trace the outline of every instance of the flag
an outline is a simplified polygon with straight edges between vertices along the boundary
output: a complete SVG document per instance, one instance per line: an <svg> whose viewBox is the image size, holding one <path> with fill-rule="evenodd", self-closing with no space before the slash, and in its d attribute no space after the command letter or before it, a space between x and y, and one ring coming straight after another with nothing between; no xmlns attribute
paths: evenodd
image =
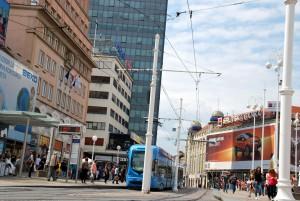
<svg viewBox="0 0 300 201"><path fill-rule="evenodd" d="M70 75L71 69L69 70L68 71L65 75L66 76L64 76L66 80L68 80Z"/></svg>
<svg viewBox="0 0 300 201"><path fill-rule="evenodd" d="M79 89L81 88L81 80L79 75L75 76L72 83L72 87Z"/></svg>

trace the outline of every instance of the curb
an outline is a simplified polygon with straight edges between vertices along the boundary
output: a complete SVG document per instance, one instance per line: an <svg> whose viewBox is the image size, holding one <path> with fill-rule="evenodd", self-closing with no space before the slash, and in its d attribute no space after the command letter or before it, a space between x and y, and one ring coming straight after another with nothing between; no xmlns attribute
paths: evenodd
<svg viewBox="0 0 300 201"><path fill-rule="evenodd" d="M92 185L88 186L72 185L65 186L59 185L11 185L7 186L0 186L0 187L13 188L70 188L81 189L85 188L96 189L126 189L126 186L101 186L97 185L93 186Z"/></svg>

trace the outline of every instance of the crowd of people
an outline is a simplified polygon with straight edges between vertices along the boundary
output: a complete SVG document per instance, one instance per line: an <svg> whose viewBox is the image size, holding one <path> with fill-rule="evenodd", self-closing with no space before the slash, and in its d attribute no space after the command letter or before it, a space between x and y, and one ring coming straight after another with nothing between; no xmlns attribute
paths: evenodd
<svg viewBox="0 0 300 201"><path fill-rule="evenodd" d="M97 165L96 161L91 161L90 163L88 158L85 158L83 162L82 162L80 174L81 182L85 184L87 179L90 178L90 179L93 184L95 180L99 180L103 179L106 184L110 179L112 182L112 184L116 183L118 185L119 181L123 183L125 181L126 171L126 167L119 167L119 166L109 162L104 165L106 166Z"/></svg>
<svg viewBox="0 0 300 201"><path fill-rule="evenodd" d="M54 152L50 158L49 162L47 164L46 155L42 154L39 154L34 151L30 151L24 159L23 170L27 170L29 179L36 172L43 171L48 173L47 177L49 182L52 178L53 182L59 178L66 178L67 176L71 179L76 179L76 165L70 165L68 172L68 159L60 158L57 153ZM103 163L98 163L88 158L84 158L79 169L79 175L82 183L86 183L86 180L90 180L93 184L95 180L99 180L103 179L104 182L111 181L114 185L114 183L118 184L120 180L122 183L125 181L126 173L126 166L121 167L111 162ZM17 156L8 152L0 155L0 161L2 166L3 163L3 167L0 171L0 176L14 175L14 176L18 175L20 169L21 161L20 156Z"/></svg>
<svg viewBox="0 0 300 201"><path fill-rule="evenodd" d="M233 194L237 191L235 189L242 190L249 192L249 197L252 197L252 193L257 201L261 196L263 196L267 195L270 200L274 199L277 193L277 174L275 170L274 169L270 169L266 174L263 174L260 167L258 167L254 170L251 170L248 178L244 178L244 180L243 180L239 178L234 174L225 174L223 175L219 178L214 178L214 187L218 188L220 191L221 189L226 193L228 193L229 188L231 190Z"/></svg>

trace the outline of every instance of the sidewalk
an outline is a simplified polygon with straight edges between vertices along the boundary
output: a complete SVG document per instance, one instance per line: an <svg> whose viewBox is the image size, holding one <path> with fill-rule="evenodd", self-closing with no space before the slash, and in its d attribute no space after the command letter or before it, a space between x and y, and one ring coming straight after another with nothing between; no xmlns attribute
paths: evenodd
<svg viewBox="0 0 300 201"><path fill-rule="evenodd" d="M231 190L228 190L228 193L224 193L222 190L218 191L219 190L214 190L213 195L220 200L225 201L246 201L255 200L255 196L252 192L251 198L248 197L249 193L250 192L242 191L237 190L234 195ZM264 196L262 196L258 199L261 201L269 201L268 196L266 195Z"/></svg>
<svg viewBox="0 0 300 201"><path fill-rule="evenodd" d="M30 178L26 177L15 177L11 176L7 177L0 177L0 187L38 187L59 188L100 188L115 189L119 189L126 188L126 184L125 182L123 183L119 182L119 184L112 184L112 181L107 181L106 185L103 180L99 181L95 181L94 184L89 181L88 180L86 184L82 184L80 178L75 184L75 180L73 180L69 179L67 183L64 179L58 179L55 181L48 181L47 178L43 177L34 177Z"/></svg>

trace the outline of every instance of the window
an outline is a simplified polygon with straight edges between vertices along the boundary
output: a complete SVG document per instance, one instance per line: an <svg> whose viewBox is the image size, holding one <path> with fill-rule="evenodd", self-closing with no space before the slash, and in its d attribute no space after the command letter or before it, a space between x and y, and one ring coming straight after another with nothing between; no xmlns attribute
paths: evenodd
<svg viewBox="0 0 300 201"><path fill-rule="evenodd" d="M87 127L88 129L99 130L105 130L105 122L87 122Z"/></svg>
<svg viewBox="0 0 300 201"><path fill-rule="evenodd" d="M110 115L113 119L115 115L115 114L114 110L111 109L110 111Z"/></svg>
<svg viewBox="0 0 300 201"><path fill-rule="evenodd" d="M69 96L67 97L66 106L66 110L70 110L71 102L71 96Z"/></svg>
<svg viewBox="0 0 300 201"><path fill-rule="evenodd" d="M64 67L62 66L60 66L59 76L59 80L62 81L63 81L64 75Z"/></svg>
<svg viewBox="0 0 300 201"><path fill-rule="evenodd" d="M45 97L46 97L47 91L47 83L44 79L42 82L42 96Z"/></svg>
<svg viewBox="0 0 300 201"><path fill-rule="evenodd" d="M41 82L41 78L39 77L37 89L37 93L39 96L40 92Z"/></svg>
<svg viewBox="0 0 300 201"><path fill-rule="evenodd" d="M112 100L115 104L116 100L116 97L113 93L112 95Z"/></svg>
<svg viewBox="0 0 300 201"><path fill-rule="evenodd" d="M56 72L56 63L53 59L52 61L52 65L51 72L54 73Z"/></svg>
<svg viewBox="0 0 300 201"><path fill-rule="evenodd" d="M113 132L113 127L110 123L109 126L109 132Z"/></svg>
<svg viewBox="0 0 300 201"><path fill-rule="evenodd" d="M43 67L44 66L45 58L45 53L41 50L40 49L39 56L38 64Z"/></svg>
<svg viewBox="0 0 300 201"><path fill-rule="evenodd" d="M49 101L52 101L53 90L53 86L49 84L48 98Z"/></svg>
<svg viewBox="0 0 300 201"><path fill-rule="evenodd" d="M61 99L61 107L64 108L65 106L66 99L66 95L64 92Z"/></svg>
<svg viewBox="0 0 300 201"><path fill-rule="evenodd" d="M94 142L93 141L91 137L85 137L85 145L93 145ZM95 143L96 146L103 146L104 142L104 138L97 138L97 141Z"/></svg>
<svg viewBox="0 0 300 201"><path fill-rule="evenodd" d="M102 107L92 106L88 106L88 108L87 113L96 114L107 114L107 107Z"/></svg>
<svg viewBox="0 0 300 201"><path fill-rule="evenodd" d="M104 99L108 99L109 94L108 92L96 91L90 91L89 94L89 98Z"/></svg>
<svg viewBox="0 0 300 201"><path fill-rule="evenodd" d="M117 87L117 82L114 78L113 84L116 89Z"/></svg>
<svg viewBox="0 0 300 201"><path fill-rule="evenodd" d="M110 83L110 77L102 76L91 76L91 82L94 83L111 84Z"/></svg>
<svg viewBox="0 0 300 201"><path fill-rule="evenodd" d="M58 106L60 104L61 96L62 91L58 89L57 91L57 95L56 102Z"/></svg>
<svg viewBox="0 0 300 201"><path fill-rule="evenodd" d="M46 66L46 69L49 71L51 71L51 64L52 62L50 57L48 56L46 56L46 64L45 62Z"/></svg>

